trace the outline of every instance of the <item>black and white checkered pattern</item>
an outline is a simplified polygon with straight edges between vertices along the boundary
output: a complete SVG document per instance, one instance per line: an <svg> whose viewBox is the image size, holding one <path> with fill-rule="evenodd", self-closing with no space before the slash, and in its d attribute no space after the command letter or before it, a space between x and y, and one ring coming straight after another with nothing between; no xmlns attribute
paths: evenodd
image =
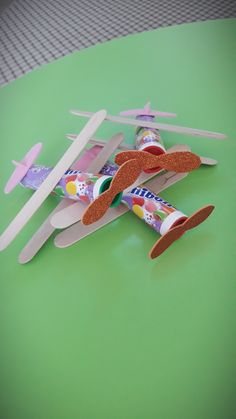
<svg viewBox="0 0 236 419"><path fill-rule="evenodd" d="M121 0L16 0L3 10L0 19L0 84L5 84L39 66L77 50L121 36L153 29L160 27L187 22L224 18L236 17L236 0L230 0Z"/></svg>

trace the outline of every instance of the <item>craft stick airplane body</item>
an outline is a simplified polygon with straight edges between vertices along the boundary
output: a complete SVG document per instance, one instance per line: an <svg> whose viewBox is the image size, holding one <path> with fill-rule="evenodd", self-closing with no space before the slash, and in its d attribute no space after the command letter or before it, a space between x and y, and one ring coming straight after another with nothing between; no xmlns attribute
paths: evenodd
<svg viewBox="0 0 236 419"><path fill-rule="evenodd" d="M201 164L215 165L216 161L206 158L201 158L190 152L188 146L175 146L167 152L160 138L159 128L161 124L154 124L153 120L155 116L175 116L150 110L148 103L143 110L128 111L129 115L135 112L136 120L129 120L131 124L137 126L135 147L122 144L123 138L122 134L115 135L106 143L101 140L94 140L93 135L105 119L113 120L118 118L108 116L106 111L100 111L93 115L89 115L90 119L78 136L68 135L74 141L54 169L33 164L41 148L41 143L34 146L21 163L13 162L17 168L5 187L5 192L9 193L17 183L36 190L33 195L0 237L0 250L6 248L29 220L50 193L54 193L64 198L30 240L20 254L19 261L25 263L31 260L56 228L70 227L55 237L55 245L59 247L65 247L75 242L128 211L132 211L159 232L162 236L150 252L151 259L158 256L175 240L181 236L185 231L198 225L210 214L214 207L210 205L200 210L191 217L186 216L147 188L148 182L142 188L138 187L148 181L163 170L172 171L150 181L153 191L157 193L186 176L188 172L196 168ZM211 133L205 131L191 130L193 135L202 135L217 138L224 138L223 134ZM118 149L125 150L116 156L116 162L121 168L106 160ZM86 150L78 162L73 163L89 142L96 145L90 149ZM190 133L188 128L181 128L181 132Z"/></svg>

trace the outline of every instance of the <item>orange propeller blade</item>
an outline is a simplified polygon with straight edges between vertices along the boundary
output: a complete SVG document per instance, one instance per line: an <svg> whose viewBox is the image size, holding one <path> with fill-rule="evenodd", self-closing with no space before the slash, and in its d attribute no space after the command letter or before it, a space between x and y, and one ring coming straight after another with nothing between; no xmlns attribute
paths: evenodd
<svg viewBox="0 0 236 419"><path fill-rule="evenodd" d="M118 153L116 156L115 161L119 166L130 159L137 159L141 166L142 170L146 170L151 169L158 167L166 170L178 172L189 172L199 167L201 163L200 157L193 153L189 152L175 152L156 156L150 153L143 151L133 150Z"/></svg>
<svg viewBox="0 0 236 419"><path fill-rule="evenodd" d="M93 201L87 208L81 220L83 224L88 225L93 223L99 220L106 212L111 205L116 195L122 192L136 181L141 172L141 169L138 160L129 160L124 163L118 170L113 178L109 188Z"/></svg>
<svg viewBox="0 0 236 419"><path fill-rule="evenodd" d="M186 231L196 227L204 221L211 213L214 209L214 205L209 205L202 208L197 211L191 216L185 220L182 224L172 228L156 242L152 248L149 253L150 258L153 259L157 257L163 253L168 247L183 235Z"/></svg>

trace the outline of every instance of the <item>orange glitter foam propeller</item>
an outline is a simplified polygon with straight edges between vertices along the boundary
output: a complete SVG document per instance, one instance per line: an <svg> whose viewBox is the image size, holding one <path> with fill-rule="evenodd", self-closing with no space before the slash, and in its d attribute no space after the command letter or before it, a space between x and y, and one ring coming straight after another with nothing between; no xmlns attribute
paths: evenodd
<svg viewBox="0 0 236 419"><path fill-rule="evenodd" d="M175 152L166 154L162 154L157 156L145 151L131 150L129 151L125 151L117 154L115 158L115 162L119 165L121 165L125 162L131 159L136 159L140 163L140 167L144 170L152 169L157 167L157 170L163 169L178 172L189 172L199 167L201 163L200 157L195 154L191 152Z"/></svg>
<svg viewBox="0 0 236 419"><path fill-rule="evenodd" d="M113 178L109 188L105 191L92 202L87 208L81 220L83 224L88 225L99 220L106 212L111 205L114 199L118 194L122 192L136 181L141 172L140 165L137 160L129 160L124 163L118 170Z"/></svg>
<svg viewBox="0 0 236 419"><path fill-rule="evenodd" d="M162 254L169 246L183 235L187 231L197 226L203 222L211 213L214 209L214 205L209 205L200 209L187 219L181 224L171 229L156 242L152 248L149 253L149 257L152 259L156 258Z"/></svg>

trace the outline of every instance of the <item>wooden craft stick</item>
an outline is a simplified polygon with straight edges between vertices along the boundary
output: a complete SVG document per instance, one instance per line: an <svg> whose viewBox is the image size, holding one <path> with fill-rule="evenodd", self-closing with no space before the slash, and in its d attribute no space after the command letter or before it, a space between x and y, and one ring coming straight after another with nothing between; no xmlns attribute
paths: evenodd
<svg viewBox="0 0 236 419"><path fill-rule="evenodd" d="M53 215L51 219L51 223L54 228L65 228L80 220L86 208L81 202L75 202L67 208L64 208L60 211ZM95 174L99 172L102 168L111 155L117 148L118 144L119 144L123 141L124 137L122 133L118 133L111 138L106 144L102 150L89 166L88 171Z"/></svg>
<svg viewBox="0 0 236 419"><path fill-rule="evenodd" d="M19 256L18 261L23 264L29 262L33 258L55 230L51 223L51 218L62 210L66 210L65 211L64 217L70 217L69 208L77 204L69 199L62 199L61 201L35 233L26 245L22 250ZM92 163L97 172L99 172L118 144L121 141L123 141L123 134L120 133L113 136L106 145L106 150L104 146L104 148L99 154L93 161ZM82 203L76 203L78 204L77 210L80 214L80 218L82 217L85 207ZM91 171L91 166L90 164L86 170ZM103 152L103 158L101 158L100 153ZM72 167L73 170L73 164Z"/></svg>
<svg viewBox="0 0 236 419"><path fill-rule="evenodd" d="M182 151L191 151L191 150L190 146L189 146L185 144L177 144L173 146L166 151L168 154L173 152Z"/></svg>
<svg viewBox="0 0 236 419"><path fill-rule="evenodd" d="M107 143L107 141L99 140L101 139L91 138L89 141L89 143L102 146L103 148ZM133 145L123 144L119 144L117 148L123 150L130 150L135 149L135 146ZM74 140L76 138L76 134L67 134L67 138L71 140Z"/></svg>
<svg viewBox="0 0 236 419"><path fill-rule="evenodd" d="M79 222L76 223L57 235L54 240L55 247L63 248L68 247L85 237L103 227L130 210L124 205L120 205L119 207L115 208L110 208L104 216L104 217L93 224L86 226ZM188 175L188 173L179 173L169 172L161 175L157 178L153 179L145 184L145 185L156 194L167 188L174 184Z"/></svg>
<svg viewBox="0 0 236 419"><path fill-rule="evenodd" d="M49 238L55 230L50 221L53 214L55 214L59 211L73 204L73 201L68 199L62 199L59 204L55 208L41 225L31 238L24 247L20 253L18 259L19 263L23 264L29 262L38 252L44 244Z"/></svg>
<svg viewBox="0 0 236 419"><path fill-rule="evenodd" d="M213 166L217 164L219 162L216 160L211 158L205 157L200 157L201 161L201 163L202 165Z"/></svg>
<svg viewBox="0 0 236 419"><path fill-rule="evenodd" d="M188 176L188 173L167 172L160 176L160 178L163 176L163 180L161 179L158 178L158 183L156 178L151 179L144 185L148 187L148 189L149 189L156 194L158 194L162 191L166 189L173 184L184 178Z"/></svg>
<svg viewBox="0 0 236 419"><path fill-rule="evenodd" d="M220 133L190 128L173 125L166 124L153 122L149 122L141 120L137 120L123 117L107 115L105 119L109 121L118 123L143 127L148 127L157 129L165 131L174 132L182 134L191 135L201 137L213 138L218 139L225 139L226 137L225 135ZM90 117L94 114L91 112L86 112L78 110L70 110L71 114L78 116Z"/></svg>
<svg viewBox="0 0 236 419"><path fill-rule="evenodd" d="M0 250L5 249L14 239L38 209L59 181L67 169L68 169L87 143L89 139L96 131L106 117L106 110L101 110L95 114L88 122L77 137L77 138L71 145L47 177L38 190L37 189L28 201L19 212L0 237Z"/></svg>
<svg viewBox="0 0 236 419"><path fill-rule="evenodd" d="M89 167L89 172L94 174L99 173L99 172L110 157L116 150L124 139L124 134L122 133L118 133L111 137L111 138L104 146L100 153L98 155L92 162Z"/></svg>
<svg viewBox="0 0 236 419"><path fill-rule="evenodd" d="M123 205L121 205L115 208L110 208L104 216L103 218L94 223L87 226L83 225L80 221L72 225L68 228L64 230L55 237L54 242L55 246L62 248L67 247L73 244L92 233L111 222L125 213L129 210Z"/></svg>

